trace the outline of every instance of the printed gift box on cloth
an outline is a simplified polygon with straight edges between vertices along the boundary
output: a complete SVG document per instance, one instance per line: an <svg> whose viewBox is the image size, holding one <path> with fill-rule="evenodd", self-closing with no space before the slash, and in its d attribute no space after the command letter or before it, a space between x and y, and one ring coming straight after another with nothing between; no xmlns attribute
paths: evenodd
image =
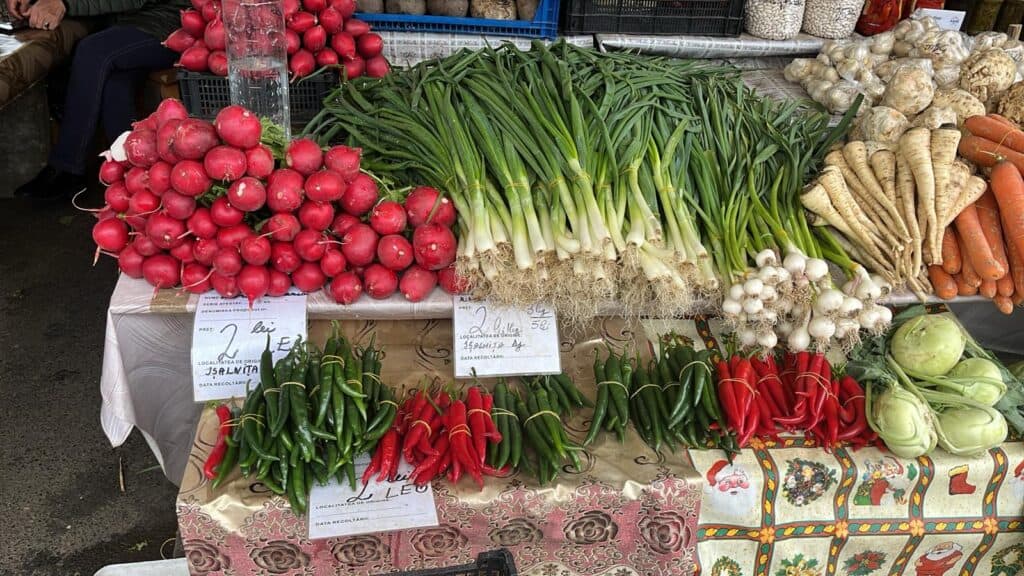
<svg viewBox="0 0 1024 576"><path fill-rule="evenodd" d="M216 437L217 419L212 410L204 411L177 501L180 532L192 574L332 574L375 575L400 570L450 566L472 562L479 553L504 546L513 553L519 574L570 576L678 575L692 573L701 481L681 453L656 455L631 431L621 445L610 435L601 437L582 454L583 471L564 469L553 484L541 487L530 477L489 478L482 492L467 480L455 487L443 481L433 483L439 526L310 541L305 517L297 518L282 497L272 497L263 486L234 472L229 481L213 492L201 469ZM434 378L451 379L451 321L343 322L346 337L365 344L373 334L386 354L382 364L382 381L395 389L410 388ZM596 396L592 364L596 347L610 346L647 351L645 335L673 330L699 341L694 321L660 323L657 330L608 319L587 333L561 341L562 367L587 397ZM569 434L580 442L587 431L589 409L567 424ZM324 342L330 323L313 321L309 330L311 341Z"/></svg>

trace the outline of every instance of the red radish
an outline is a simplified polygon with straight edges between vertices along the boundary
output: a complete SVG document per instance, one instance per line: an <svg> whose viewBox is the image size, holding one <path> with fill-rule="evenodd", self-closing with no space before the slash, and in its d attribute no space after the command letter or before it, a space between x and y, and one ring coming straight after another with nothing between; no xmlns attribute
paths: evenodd
<svg viewBox="0 0 1024 576"><path fill-rule="evenodd" d="M449 267L442 269L437 272L438 281L443 290L450 294L461 294L466 293L469 289L469 284L468 279L458 275L453 264Z"/></svg>
<svg viewBox="0 0 1024 576"><path fill-rule="evenodd" d="M222 109L217 115L214 121L214 125L217 135L226 143L237 148L248 149L259 145L262 134L262 127L259 117L240 105L232 105Z"/></svg>
<svg viewBox="0 0 1024 576"><path fill-rule="evenodd" d="M377 263L369 265L364 271L363 276L366 293L376 299L383 299L392 295L398 289L398 275L393 271Z"/></svg>
<svg viewBox="0 0 1024 576"><path fill-rule="evenodd" d="M457 241L450 229L435 223L430 223L416 228L413 235L413 243L415 259L419 265L429 270L439 270L448 266L455 261L457 246Z"/></svg>
<svg viewBox="0 0 1024 576"><path fill-rule="evenodd" d="M134 130L157 130L159 126L156 118L154 114L152 114L139 121L132 122L131 127Z"/></svg>
<svg viewBox="0 0 1024 576"><path fill-rule="evenodd" d="M285 36L287 49L286 50L288 55L290 56L296 53L302 46L302 38L298 33L290 29L286 29Z"/></svg>
<svg viewBox="0 0 1024 576"><path fill-rule="evenodd" d="M259 145L250 148L245 152L246 160L246 175L261 179L267 178L274 171L274 158L270 149L260 143Z"/></svg>
<svg viewBox="0 0 1024 576"><path fill-rule="evenodd" d="M211 51L208 57L207 66L210 72L215 75L225 77L228 73L228 60L225 52L221 50L216 51Z"/></svg>
<svg viewBox="0 0 1024 576"><path fill-rule="evenodd" d="M104 190L104 199L106 204L113 210L118 213L126 212L129 208L130 195L125 185L121 182L116 182Z"/></svg>
<svg viewBox="0 0 1024 576"><path fill-rule="evenodd" d="M291 169L284 168L273 171L267 179L267 205L274 212L293 212L302 204L304 197L303 189L304 179L302 175Z"/></svg>
<svg viewBox="0 0 1024 576"><path fill-rule="evenodd" d="M371 227L365 224L360 223L351 227L342 238L342 251L348 263L353 266L364 266L369 264L373 261L376 251L378 236Z"/></svg>
<svg viewBox="0 0 1024 576"><path fill-rule="evenodd" d="M144 261L144 257L136 251L133 245L128 245L118 253L118 264L121 272L132 278L143 278L142 266Z"/></svg>
<svg viewBox="0 0 1024 576"><path fill-rule="evenodd" d="M344 73L343 79L354 79L363 75L365 71L365 62L360 56L355 56L353 57L343 59Z"/></svg>
<svg viewBox="0 0 1024 576"><path fill-rule="evenodd" d="M123 179L125 172L124 168L118 161L108 160L103 162L99 170L99 179L102 184L108 186Z"/></svg>
<svg viewBox="0 0 1024 576"><path fill-rule="evenodd" d="M284 0L283 4L284 10L284 15L286 18L291 16L298 12L301 8L301 4L300 0Z"/></svg>
<svg viewBox="0 0 1024 576"><path fill-rule="evenodd" d="M203 207L198 207L187 220L187 227L190 232L198 238L208 239L216 236L218 229L211 216L210 209Z"/></svg>
<svg viewBox="0 0 1024 576"><path fill-rule="evenodd" d="M295 79L310 75L315 69L315 59L311 52L304 49L300 49L289 58L289 69Z"/></svg>
<svg viewBox="0 0 1024 576"><path fill-rule="evenodd" d="M325 202L305 201L299 209L298 214L299 220L304 227L317 231L324 231L330 226L334 217L334 208L331 203Z"/></svg>
<svg viewBox="0 0 1024 576"><path fill-rule="evenodd" d="M378 55L365 60L365 71L366 75L372 78L380 78L385 76L390 72L390 67L385 57L381 55Z"/></svg>
<svg viewBox="0 0 1024 576"><path fill-rule="evenodd" d="M171 164L176 164L180 159L173 151L173 145L177 131L182 121L177 119L170 119L157 130L157 150L159 155L162 160Z"/></svg>
<svg viewBox="0 0 1024 576"><path fill-rule="evenodd" d="M295 237L293 241L293 245L296 252L303 260L314 262L318 261L323 256L326 246L325 239L322 233L314 230L304 229L299 232Z"/></svg>
<svg viewBox="0 0 1024 576"><path fill-rule="evenodd" d="M418 302L426 298L435 287L437 282L437 278L436 274L417 265L413 265L403 273L399 284L399 288L406 299L412 302Z"/></svg>
<svg viewBox="0 0 1024 576"><path fill-rule="evenodd" d="M204 20L211 21L219 17L223 8L219 0L213 0L206 3L201 10Z"/></svg>
<svg viewBox="0 0 1024 576"><path fill-rule="evenodd" d="M171 256L164 254L157 254L146 258L142 265L142 272L146 281L158 289L175 287L179 282L180 264L176 259Z"/></svg>
<svg viewBox="0 0 1024 576"><path fill-rule="evenodd" d="M398 234L405 230L407 221L406 213L402 205L397 202L390 200L386 200L377 204L372 210L369 217L369 223L377 233L381 235Z"/></svg>
<svg viewBox="0 0 1024 576"><path fill-rule="evenodd" d="M216 236L218 245L222 247L229 247L237 250L243 240L256 234L251 228L245 224L239 224L229 227L219 229Z"/></svg>
<svg viewBox="0 0 1024 576"><path fill-rule="evenodd" d="M92 213L97 220L104 220L117 217L118 213L111 209L109 205L106 205L96 211Z"/></svg>
<svg viewBox="0 0 1024 576"><path fill-rule="evenodd" d="M204 34L206 22L201 13L195 10L182 10L180 14L182 29L190 35L196 38L201 38Z"/></svg>
<svg viewBox="0 0 1024 576"><path fill-rule="evenodd" d="M224 228L236 225L241 223L244 217L244 213L236 208L230 205L226 197L218 197L212 203L209 209L211 218L217 226Z"/></svg>
<svg viewBox="0 0 1024 576"><path fill-rule="evenodd" d="M162 212L158 212L150 216L147 222L145 231L147 236L160 248L167 250L181 243L183 235L187 232L184 222L174 218Z"/></svg>
<svg viewBox="0 0 1024 576"><path fill-rule="evenodd" d="M210 52L203 42L197 40L193 45L182 52L179 61L180 66L192 72L205 72L208 68L208 60Z"/></svg>
<svg viewBox="0 0 1024 576"><path fill-rule="evenodd" d="M132 247L141 255L147 257L154 255L160 252L160 247L155 244L148 236L143 234L144 235L136 235L132 243Z"/></svg>
<svg viewBox="0 0 1024 576"><path fill-rule="evenodd" d="M360 216L370 211L378 200L378 191L376 183L366 174L360 173L353 178L340 202L345 211L356 216Z"/></svg>
<svg viewBox="0 0 1024 576"><path fill-rule="evenodd" d="M389 269L396 271L400 271L409 267L412 263L414 258L412 246L406 238L397 234L393 234L382 237L377 246L376 254L379 262Z"/></svg>
<svg viewBox="0 0 1024 576"><path fill-rule="evenodd" d="M333 66L339 64L339 59L336 53L331 49L326 47L315 53L315 62L318 67Z"/></svg>
<svg viewBox="0 0 1024 576"><path fill-rule="evenodd" d="M246 172L246 156L244 152L231 146L222 145L213 148L204 156L203 164L207 175L214 180L232 182L242 177Z"/></svg>
<svg viewBox="0 0 1024 576"><path fill-rule="evenodd" d="M196 209L196 201L194 197L185 196L173 191L168 190L161 198L164 211L173 218L184 221L188 219L193 214Z"/></svg>
<svg viewBox="0 0 1024 576"><path fill-rule="evenodd" d="M205 265L195 262L185 263L182 270L181 282L184 289L190 293L201 294L211 290L210 275L210 269Z"/></svg>
<svg viewBox="0 0 1024 576"><path fill-rule="evenodd" d="M236 298L240 293L237 284L236 278L233 276L227 276L214 272L210 277L210 281L214 289L222 296L226 298Z"/></svg>
<svg viewBox="0 0 1024 576"><path fill-rule="evenodd" d="M147 168L159 159L156 143L156 132L148 129L136 129L131 131L124 143L124 148L128 161L134 166L143 168Z"/></svg>
<svg viewBox="0 0 1024 576"><path fill-rule="evenodd" d="M316 25L316 16L310 12L299 11L287 18L287 27L301 34L310 29Z"/></svg>
<svg viewBox="0 0 1024 576"><path fill-rule="evenodd" d="M331 147L324 156L324 165L329 169L339 174L346 183L351 182L359 173L361 150L360 148L352 148L342 145Z"/></svg>
<svg viewBox="0 0 1024 576"><path fill-rule="evenodd" d="M219 17L208 22L205 27L203 38L204 42L211 51L224 51L226 47L225 28L223 23Z"/></svg>
<svg viewBox="0 0 1024 576"><path fill-rule="evenodd" d="M211 238L199 238L193 245L193 254L195 261L207 266L212 266L214 259L220 248L215 239Z"/></svg>
<svg viewBox="0 0 1024 576"><path fill-rule="evenodd" d="M321 149L316 142L308 138L302 138L292 141L286 150L285 161L287 166L297 171L303 175L308 176L321 168L323 160L323 154Z"/></svg>
<svg viewBox="0 0 1024 576"><path fill-rule="evenodd" d="M359 37L357 43L357 48L359 53L363 58L368 60L381 54L383 50L383 41L380 35L370 32Z"/></svg>
<svg viewBox="0 0 1024 576"><path fill-rule="evenodd" d="M240 254L242 258L246 263L257 266L261 266L265 264L270 260L271 254L271 243L265 236L250 236L241 241L240 248Z"/></svg>
<svg viewBox="0 0 1024 576"><path fill-rule="evenodd" d="M355 39L349 34L345 32L340 32L333 35L330 40L330 45L340 58L345 59L349 59L357 56L356 45Z"/></svg>
<svg viewBox="0 0 1024 576"><path fill-rule="evenodd" d="M316 52L322 49L326 46L327 38L327 34L322 26L316 25L303 32L303 46L311 52Z"/></svg>
<svg viewBox="0 0 1024 576"><path fill-rule="evenodd" d="M229 187L227 195L228 200L234 207L247 212L251 212L262 208L266 202L267 196L266 189L260 180L250 177L243 177L235 182Z"/></svg>
<svg viewBox="0 0 1024 576"><path fill-rule="evenodd" d="M129 200L129 207L128 212L133 215L140 216L147 215L158 209L160 204L161 199L147 190L143 190L131 196Z"/></svg>
<svg viewBox="0 0 1024 576"><path fill-rule="evenodd" d="M319 23L328 34L336 34L342 31L344 22L344 18L336 9L329 7L320 12L319 11L318 19Z"/></svg>
<svg viewBox="0 0 1024 576"><path fill-rule="evenodd" d="M180 100L173 98L167 98L161 101L154 113L156 117L158 128L162 126L172 119L183 120L188 118L188 111Z"/></svg>
<svg viewBox="0 0 1024 576"><path fill-rule="evenodd" d="M209 4L210 0L191 0L192 6L197 10L201 12L204 7Z"/></svg>
<svg viewBox="0 0 1024 576"><path fill-rule="evenodd" d="M193 262L195 260L194 253L194 240L190 238L184 238L181 243L169 250L170 255L171 255L183 263Z"/></svg>
<svg viewBox="0 0 1024 576"><path fill-rule="evenodd" d="M264 228L264 231L271 234L271 238L278 241L285 242L291 242L302 227L298 219L292 213L277 213L269 218Z"/></svg>
<svg viewBox="0 0 1024 576"><path fill-rule="evenodd" d="M220 144L217 133L212 124L203 120L190 118L181 121L174 135L174 140L171 146L172 152L180 158L188 160L201 160L209 150Z"/></svg>
<svg viewBox="0 0 1024 576"><path fill-rule="evenodd" d="M329 0L330 7L336 10L346 19L350 18L355 13L357 6L355 0Z"/></svg>
<svg viewBox="0 0 1024 576"><path fill-rule="evenodd" d="M218 273L227 276L233 276L239 273L243 266L242 260L238 250L228 247L222 247L217 253L214 258L213 265L214 270Z"/></svg>
<svg viewBox="0 0 1024 576"><path fill-rule="evenodd" d="M314 292L321 289L326 281L326 277L321 270L318 264L314 262L303 262L291 275L292 283L300 290L307 293Z"/></svg>
<svg viewBox="0 0 1024 576"><path fill-rule="evenodd" d="M320 12L325 9L328 5L327 0L302 0L302 5L305 10L312 13L316 14Z"/></svg>
<svg viewBox="0 0 1024 576"><path fill-rule="evenodd" d="M331 231L336 237L340 238L353 226L360 223L359 219L349 214L342 212L335 218L331 225Z"/></svg>
<svg viewBox="0 0 1024 576"><path fill-rule="evenodd" d="M134 231L140 232L144 231L148 223L147 217L138 215L130 209L125 214L123 218L124 220L129 226Z"/></svg>
<svg viewBox="0 0 1024 576"><path fill-rule="evenodd" d="M344 31L350 33L355 39L369 32L370 28L369 24L361 20L355 18L346 19L344 26Z"/></svg>
<svg viewBox="0 0 1024 576"><path fill-rule="evenodd" d="M183 160L175 164L170 176L170 183L172 188L179 193L189 196L196 197L202 195L211 187L212 183L205 171L202 164L194 160Z"/></svg>
<svg viewBox="0 0 1024 576"><path fill-rule="evenodd" d="M347 267L347 263L341 251L334 247L327 247L319 262L321 270L327 277L334 277L344 272Z"/></svg>
<svg viewBox="0 0 1024 576"><path fill-rule="evenodd" d="M137 167L132 167L126 174L124 183L130 194L134 195L144 191L151 192L149 185L149 175L147 170Z"/></svg>
<svg viewBox="0 0 1024 576"><path fill-rule="evenodd" d="M119 252L127 246L129 239L128 227L121 219L115 218L98 221L92 228L92 237L96 245L101 249L115 253Z"/></svg>
<svg viewBox="0 0 1024 576"><path fill-rule="evenodd" d="M421 226L429 221L449 228L456 223L456 211L450 199L441 195L436 189L428 186L421 186L414 189L407 197L404 204L408 217L409 225L415 228Z"/></svg>
<svg viewBox="0 0 1024 576"><path fill-rule="evenodd" d="M293 246L290 242L274 242L272 245L271 263L274 268L284 273L289 274L293 272L302 264L302 260L296 252Z"/></svg>
<svg viewBox="0 0 1024 576"><path fill-rule="evenodd" d="M179 28L170 34L163 43L164 46L171 50L180 54L192 46L197 39L183 29Z"/></svg>
<svg viewBox="0 0 1024 576"><path fill-rule="evenodd" d="M330 170L321 170L311 174L305 179L304 190L308 198L314 201L323 202L332 202L341 199L345 191L345 183L340 175Z"/></svg>
<svg viewBox="0 0 1024 576"><path fill-rule="evenodd" d="M330 284L329 289L331 296L338 302L347 305L357 301L362 292L362 285L359 277L353 272L349 271L341 274L335 277Z"/></svg>
<svg viewBox="0 0 1024 576"><path fill-rule="evenodd" d="M237 274L236 281L239 291L247 297L251 310L254 301L266 295L269 289L270 276L267 268L261 265L247 265Z"/></svg>
<svg viewBox="0 0 1024 576"><path fill-rule="evenodd" d="M277 297L285 295L292 286L290 277L286 274L275 269L269 269L268 296Z"/></svg>
<svg viewBox="0 0 1024 576"><path fill-rule="evenodd" d="M159 196L160 196L170 189L170 176L173 168L172 165L161 160L153 164L149 169L147 173L148 180L148 184L150 191Z"/></svg>

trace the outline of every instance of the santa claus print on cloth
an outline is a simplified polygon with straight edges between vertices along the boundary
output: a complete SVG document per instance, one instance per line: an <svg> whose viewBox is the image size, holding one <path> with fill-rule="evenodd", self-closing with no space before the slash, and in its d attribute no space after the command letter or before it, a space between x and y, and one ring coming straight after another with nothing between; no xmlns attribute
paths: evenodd
<svg viewBox="0 0 1024 576"><path fill-rule="evenodd" d="M936 545L929 550L915 561L916 576L942 576L954 568L963 556L963 547L959 544L951 541L947 541Z"/></svg>
<svg viewBox="0 0 1024 576"><path fill-rule="evenodd" d="M737 462L730 464L724 459L719 459L713 463L706 474L707 483L704 488L705 498L703 511L707 511L709 519L713 517L732 520L749 520L756 511L760 498L759 490L753 484L751 476L745 467Z"/></svg>
<svg viewBox="0 0 1024 576"><path fill-rule="evenodd" d="M903 505L907 503L907 496L910 488L917 475L917 469L913 462L909 462L906 467L898 458L886 455L874 461L868 459L865 463L865 469L862 475L862 482L857 488L853 501L856 506L884 506Z"/></svg>

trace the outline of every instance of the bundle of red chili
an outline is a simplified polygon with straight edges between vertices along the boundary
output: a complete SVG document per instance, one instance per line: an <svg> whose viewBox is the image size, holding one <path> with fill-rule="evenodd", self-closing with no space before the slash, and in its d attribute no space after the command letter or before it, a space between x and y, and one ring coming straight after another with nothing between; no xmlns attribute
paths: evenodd
<svg viewBox="0 0 1024 576"><path fill-rule="evenodd" d="M233 466L237 457L237 441L232 438L232 431L235 426L235 414L227 404L219 404L216 409L219 423L217 439L213 448L204 464L204 474L207 479L212 480L215 488L222 481Z"/></svg>
<svg viewBox="0 0 1024 576"><path fill-rule="evenodd" d="M445 474L452 483L457 483L464 473L469 474L482 490L483 476L504 474L505 470L495 470L484 462L488 443L496 444L502 440L491 415L493 397L478 387L472 387L467 391L466 400L454 399L445 391L430 392L419 389L404 401L391 429L383 437L363 475L363 482L367 483L376 473L377 481L394 480L401 457L414 466L410 479L418 485L424 485Z"/></svg>

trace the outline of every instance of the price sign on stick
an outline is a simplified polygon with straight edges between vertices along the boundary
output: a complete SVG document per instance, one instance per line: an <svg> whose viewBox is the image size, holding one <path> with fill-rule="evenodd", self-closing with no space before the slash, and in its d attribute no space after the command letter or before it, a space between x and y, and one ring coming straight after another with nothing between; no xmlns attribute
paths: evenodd
<svg viewBox="0 0 1024 576"><path fill-rule="evenodd" d="M407 479L414 468L402 459L394 482L376 482L376 475L365 487L360 479L370 462L369 454L356 458L357 489L353 491L347 483L339 484L333 478L327 486L314 485L309 498L309 539L337 537L374 532L399 530L438 525L437 512L431 485L417 486Z"/></svg>
<svg viewBox="0 0 1024 576"><path fill-rule="evenodd" d="M246 298L225 299L213 291L201 295L196 308L191 352L194 400L198 402L245 396L247 382L251 388L259 383L259 362L269 335L274 361L284 357L299 337L306 338L306 296L302 294L289 295L273 298L259 298L250 309Z"/></svg>
<svg viewBox="0 0 1024 576"><path fill-rule="evenodd" d="M561 372L556 314L551 307L539 303L521 308L501 306L485 300L474 300L467 296L456 296L454 302L453 321L455 372L455 378L471 378L474 373L481 377L508 376L528 374L556 374Z"/></svg>

